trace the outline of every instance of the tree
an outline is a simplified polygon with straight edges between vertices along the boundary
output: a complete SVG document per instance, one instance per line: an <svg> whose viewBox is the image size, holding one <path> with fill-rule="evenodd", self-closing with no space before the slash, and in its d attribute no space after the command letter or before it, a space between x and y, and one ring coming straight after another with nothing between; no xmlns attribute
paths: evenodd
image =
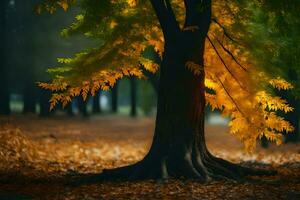
<svg viewBox="0 0 300 200"><path fill-rule="evenodd" d="M73 106L71 102L70 104L68 104L65 108L67 115L71 117L74 116Z"/></svg>
<svg viewBox="0 0 300 200"><path fill-rule="evenodd" d="M131 106L130 115L132 117L136 117L137 113L137 102L136 98L137 94L136 95L137 91L137 82L135 77L131 77L133 78L130 78L130 102Z"/></svg>
<svg viewBox="0 0 300 200"><path fill-rule="evenodd" d="M100 100L101 102L101 91L97 92L93 98L93 105L92 110L94 114L97 114L102 112L101 105Z"/></svg>
<svg viewBox="0 0 300 200"><path fill-rule="evenodd" d="M36 56L37 51L35 41L36 37L33 35L38 33L36 31L39 18L36 17L36 13L34 13L33 5L37 3L37 0L32 0L26 3L23 1L15 1L15 6L18 13L17 23L18 27L18 36L20 39L20 44L18 51L20 51L19 60L20 70L24 73L26 73L26 76L21 76L23 83L22 87L23 99L23 114L30 113L36 113L37 95L38 91L35 82L37 79L36 73L37 69L35 64Z"/></svg>
<svg viewBox="0 0 300 200"><path fill-rule="evenodd" d="M49 97L50 99L51 94L47 91L39 91L39 101L40 109L39 116L42 117L49 117L51 113L49 110L50 110Z"/></svg>
<svg viewBox="0 0 300 200"><path fill-rule="evenodd" d="M111 109L112 113L117 113L118 111L118 84L117 82L111 90Z"/></svg>
<svg viewBox="0 0 300 200"><path fill-rule="evenodd" d="M10 113L10 108L9 104L10 102L9 100L10 96L8 86L9 86L8 81L8 77L7 56L7 42L6 38L7 34L7 12L8 2L8 0L1 1L0 6L1 11L0 24L1 29L0 33L1 33L0 37L1 41L1 48L0 52L1 56L0 79L0 115L4 114L5 115L11 114Z"/></svg>
<svg viewBox="0 0 300 200"><path fill-rule="evenodd" d="M76 17L76 21L65 31L66 35L77 33L82 33L90 37L106 39L99 49L92 49L76 55L72 60L68 58L61 60L63 66L51 70L56 76L51 83L40 83L41 87L55 91L50 101L53 108L59 101L66 105L75 96L82 95L84 99L90 94L94 95L98 89L106 90L114 86L117 80L125 76L144 77L143 70L147 70L154 73L160 70L156 126L152 145L150 150L143 160L133 165L105 171L94 178L129 179L161 178L174 177L196 178L204 181L213 179L224 178L240 179L247 175L273 174L273 172L262 170L256 170L236 165L212 155L206 147L204 133L204 110L207 102L214 108L221 109L223 114L231 117L231 132L236 135L245 143L246 149L250 150L254 148L257 140L263 136L279 144L281 140L281 131L292 131L291 125L271 111L280 110L287 112L292 110L285 101L277 97L273 97L262 89L265 84L269 83L278 87L291 88L290 84L280 79L274 80L260 72L249 60L248 52L243 48L236 45L233 38L226 31L232 24L234 16L244 11L242 7L238 7L239 3L229 3L225 1L216 1L212 5L210 0L163 1L159 0L141 1L101 1L82 0L80 5L84 12ZM146 58L140 56L147 46L152 46L160 54L162 61L160 67ZM59 6L66 10L73 0L46 1L46 9L52 12ZM211 23L212 9L214 13L213 24L208 34ZM207 87L215 92L206 92ZM40 10L45 7L41 5Z"/></svg>
<svg viewBox="0 0 300 200"><path fill-rule="evenodd" d="M78 107L80 114L84 117L88 117L89 115L87 109L87 101L85 101L82 97L78 97Z"/></svg>

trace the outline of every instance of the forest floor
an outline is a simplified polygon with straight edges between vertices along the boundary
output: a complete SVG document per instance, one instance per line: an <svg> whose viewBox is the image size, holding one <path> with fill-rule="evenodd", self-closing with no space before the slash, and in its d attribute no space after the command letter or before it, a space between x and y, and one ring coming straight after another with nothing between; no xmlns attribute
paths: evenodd
<svg viewBox="0 0 300 200"><path fill-rule="evenodd" d="M224 126L215 126L207 125L206 130L206 136L208 147L213 154L236 163L241 163L246 166L276 169L279 173L275 176L261 178L255 177L246 182L220 181L205 183L189 180L148 181L130 182L106 182L89 185L73 186L64 183L65 177L76 173L96 173L105 168L112 168L133 163L143 158L150 147L154 128L154 118L139 118L135 119L109 116L84 119L77 117L69 118L58 116L54 118L42 119L35 116L20 116L16 115L8 118L0 118L0 200L51 199L97 200L102 199L241 199L300 199L300 144L286 144L278 147L271 144L268 149L263 149L259 145L253 154L244 153L243 146L235 137L228 134L228 128Z"/></svg>

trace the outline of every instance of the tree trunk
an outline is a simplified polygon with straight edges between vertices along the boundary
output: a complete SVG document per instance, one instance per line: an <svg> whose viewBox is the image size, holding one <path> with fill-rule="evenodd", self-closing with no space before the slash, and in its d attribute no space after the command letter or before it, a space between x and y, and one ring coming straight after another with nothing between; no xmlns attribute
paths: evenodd
<svg viewBox="0 0 300 200"><path fill-rule="evenodd" d="M15 5L18 12L18 21L19 31L20 35L18 36L20 40L20 72L25 74L21 77L24 81L23 96L23 114L32 113L36 113L36 103L38 102L37 93L38 88L35 82L37 81L36 71L35 54L35 50L34 40L35 38L33 34L36 26L36 22L34 20L34 13L32 13L32 2L19 1L15 1Z"/></svg>
<svg viewBox="0 0 300 200"><path fill-rule="evenodd" d="M289 91L280 91L279 94L281 94L282 97L287 100L288 103L294 108L293 112L287 113L286 114L284 117L293 125L294 129L295 130L291 133L287 133L285 138L286 140L286 142L299 142L300 140L300 130L299 126L300 120L300 104L299 100L295 95L293 92L288 90ZM289 69L287 73L288 77L288 81L289 80L293 82L299 82L300 80L300 79L296 70L292 69Z"/></svg>
<svg viewBox="0 0 300 200"><path fill-rule="evenodd" d="M84 98L80 97L78 99L78 107L80 112L83 117L88 117L87 107L87 103L88 99L84 100L82 99Z"/></svg>
<svg viewBox="0 0 300 200"><path fill-rule="evenodd" d="M268 148L269 147L269 143L268 139L264 136L263 136L260 141L262 147L264 148Z"/></svg>
<svg viewBox="0 0 300 200"><path fill-rule="evenodd" d="M40 110L39 116L42 117L49 117L51 112L50 111L50 105L49 100L51 97L51 93L49 91L41 90L40 88L40 96L39 100Z"/></svg>
<svg viewBox="0 0 300 200"><path fill-rule="evenodd" d="M118 84L117 82L111 90L111 107L112 113L117 113L118 111Z"/></svg>
<svg viewBox="0 0 300 200"><path fill-rule="evenodd" d="M3 60L0 67L0 115L9 115L11 111L10 108L10 100L9 87L7 75L8 75L7 71L8 71L6 67L5 60ZM4 52L0 53L3 54L3 53ZM5 55L4 56L5 58Z"/></svg>
<svg viewBox="0 0 300 200"><path fill-rule="evenodd" d="M300 140L300 132L299 128L300 116L300 104L298 100L295 96L292 91L288 90L275 90L276 95L279 96L288 102L289 105L295 109L293 111L288 113L280 112L278 114L283 117L288 121L291 123L294 128L294 131L285 134L285 142L299 142ZM292 77L294 76L289 75L290 79L290 80L294 81L298 80ZM291 73L296 74L296 72L289 72L291 75Z"/></svg>
<svg viewBox="0 0 300 200"><path fill-rule="evenodd" d="M130 80L130 93L131 103L131 107L130 116L132 117L136 117L137 115L137 102L136 97L137 99L137 81L135 77L131 77Z"/></svg>
<svg viewBox="0 0 300 200"><path fill-rule="evenodd" d="M203 67L203 58L204 38L200 46L196 47L197 41L191 41L191 35L182 34L184 35L175 41L177 43L166 44L164 57L161 69L158 97L158 103L155 132L152 145L149 152L143 160L133 165L110 170L104 170L102 174L98 175L95 179L128 179L132 180L147 179L162 179L170 177L180 178L179 177L198 179L204 181L215 179L234 179L239 180L248 175L274 174L274 171L254 170L236 165L211 155L206 146L204 134L204 125L205 93L204 80L205 76L204 71L197 76L187 69L185 65L187 61L192 61ZM192 44L188 46L185 44Z"/></svg>
<svg viewBox="0 0 300 200"><path fill-rule="evenodd" d="M65 108L65 110L68 116L73 117L74 116L73 105L71 101Z"/></svg>
<svg viewBox="0 0 300 200"><path fill-rule="evenodd" d="M0 115L9 115L11 111L10 108L10 96L8 90L8 85L4 83L3 84L1 80L0 87Z"/></svg>
<svg viewBox="0 0 300 200"><path fill-rule="evenodd" d="M8 79L7 55L6 57L7 50L7 44L6 40L7 30L7 21L6 10L8 2L7 0L4 0L0 2L0 11L1 15L0 20L0 27L1 29L0 34L1 32L0 38L1 42L0 49L1 58L0 75L0 115L9 115L10 113L10 104L9 106L10 100L9 88Z"/></svg>
<svg viewBox="0 0 300 200"><path fill-rule="evenodd" d="M294 96L291 95L290 97L290 101L289 102L291 106L295 109L293 112L286 114L286 119L293 125L294 129L295 130L291 133L287 133L285 137L286 138L286 142L299 142L300 140L300 132L299 128L300 116L300 103L296 100Z"/></svg>
<svg viewBox="0 0 300 200"><path fill-rule="evenodd" d="M28 83L26 87L24 88L23 99L23 114L32 113L36 113L36 89L34 83Z"/></svg>
<svg viewBox="0 0 300 200"><path fill-rule="evenodd" d="M97 92L93 98L93 107L92 109L94 114L98 114L102 112L101 107L101 102L100 104L101 98L100 100L101 95L101 91L100 91L98 92Z"/></svg>

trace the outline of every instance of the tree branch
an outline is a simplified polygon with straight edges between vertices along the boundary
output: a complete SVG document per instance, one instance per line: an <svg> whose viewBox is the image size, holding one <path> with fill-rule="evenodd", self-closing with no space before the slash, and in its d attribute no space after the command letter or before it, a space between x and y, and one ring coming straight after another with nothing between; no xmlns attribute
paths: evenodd
<svg viewBox="0 0 300 200"><path fill-rule="evenodd" d="M226 69L229 73L234 79L243 90L247 91L247 89L242 86L240 82L234 75L230 70L229 68L220 54L217 49L208 35L207 34L207 38L215 51L217 55Z"/></svg>
<svg viewBox="0 0 300 200"><path fill-rule="evenodd" d="M151 3L154 9L157 16L163 32L165 37L165 40L175 33L173 32L179 31L179 25L176 19L170 4L169 0L150 0Z"/></svg>
<svg viewBox="0 0 300 200"><path fill-rule="evenodd" d="M240 63L230 51L231 50L228 50L218 38L215 38L224 51L231 56L231 57L244 71L248 71L247 70L244 66L243 67Z"/></svg>
<svg viewBox="0 0 300 200"><path fill-rule="evenodd" d="M168 12L171 24L172 22L175 29L176 28L178 30L180 29L179 24L176 19L176 17L174 13L173 9L171 5L170 0L165 0L166 5Z"/></svg>
<svg viewBox="0 0 300 200"><path fill-rule="evenodd" d="M237 109L248 122L248 118L246 116L239 107L237 103L231 95L223 83L219 78L220 77L216 77L220 83L222 87L233 103Z"/></svg>
<svg viewBox="0 0 300 200"><path fill-rule="evenodd" d="M185 8L186 10L185 27L192 26L198 26L198 28L202 30L203 28L203 32L207 32L205 31L208 30L210 24L211 12L211 0L184 0Z"/></svg>
<svg viewBox="0 0 300 200"><path fill-rule="evenodd" d="M237 44L239 44L239 42L237 41L232 37L231 36L227 31L225 27L220 23L218 22L216 18L212 18L212 22L216 23L223 31L224 34L228 39Z"/></svg>

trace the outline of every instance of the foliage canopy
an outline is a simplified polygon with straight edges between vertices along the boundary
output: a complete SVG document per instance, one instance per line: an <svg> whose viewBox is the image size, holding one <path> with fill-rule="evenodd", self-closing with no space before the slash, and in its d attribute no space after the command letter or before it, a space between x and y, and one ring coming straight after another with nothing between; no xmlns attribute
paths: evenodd
<svg viewBox="0 0 300 200"><path fill-rule="evenodd" d="M257 139L263 136L278 144L282 143L282 133L292 131L293 127L275 112L279 110L289 113L293 110L286 101L272 95L269 88L274 87L280 89L292 89L292 85L284 80L268 72L267 68L273 69L273 64L267 67L259 65L258 54L273 53L272 46L268 46L266 41L262 40L263 34L253 31L254 27L248 22L259 13L267 11L271 16L274 11L270 8L264 8L270 3L254 1L250 3L244 0L231 2L220 0L214 0L213 5L213 13L212 22L206 43L205 52L205 66L200 66L192 62L187 62L186 67L197 76L202 73L206 74L205 84L208 89L206 93L206 101L212 108L221 110L223 115L231 118L230 127L230 132L238 137L245 144L246 150L250 151L254 149ZM145 49L150 46L154 47L155 51L162 57L164 50L164 38L154 12L148 0L104 0L100 1L86 0L45 0L44 4L38 5L38 12L45 10L52 12L61 7L66 10L73 4L80 6L81 12L70 26L62 31L62 35L66 37L75 34L81 34L87 37L99 39L99 47L85 50L71 58L59 58L60 67L48 70L53 74L53 81L49 83L40 83L40 87L55 91L50 101L52 109L60 101L65 107L73 97L82 95L85 100L88 95L94 95L98 89L107 90L115 85L118 79L128 76L135 76L141 78L146 78L143 72L146 70L155 73L159 71L159 65L150 59L141 56ZM177 0L170 1L182 31L194 31L195 27L184 27L185 11L183 1ZM256 44L263 44L264 48L254 51Z"/></svg>

